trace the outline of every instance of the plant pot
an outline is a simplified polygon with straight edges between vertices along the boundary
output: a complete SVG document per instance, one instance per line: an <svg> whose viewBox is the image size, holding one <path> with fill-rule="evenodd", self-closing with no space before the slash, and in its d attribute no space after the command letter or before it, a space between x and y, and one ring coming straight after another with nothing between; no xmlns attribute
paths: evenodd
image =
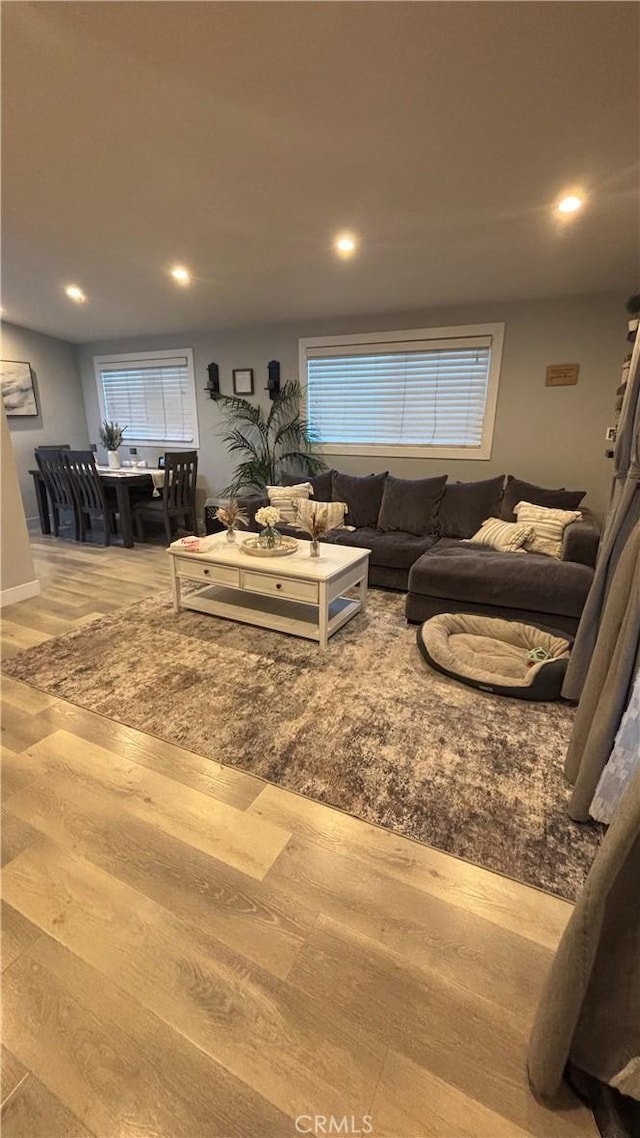
<svg viewBox="0 0 640 1138"><path fill-rule="evenodd" d="M117 451L108 451L108 464L110 468L115 470L121 468L121 457Z"/></svg>

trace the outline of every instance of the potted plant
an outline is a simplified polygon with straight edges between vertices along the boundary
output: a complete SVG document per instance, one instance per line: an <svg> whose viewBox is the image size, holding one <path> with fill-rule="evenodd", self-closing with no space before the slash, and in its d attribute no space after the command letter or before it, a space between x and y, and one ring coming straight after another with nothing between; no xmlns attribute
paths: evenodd
<svg viewBox="0 0 640 1138"><path fill-rule="evenodd" d="M303 392L297 380L284 384L267 413L259 406L244 398L220 395L216 401L227 421L227 430L222 439L229 451L244 456L243 461L237 466L231 484L221 492L223 496L235 497L253 491L264 492L267 486L276 484L283 469L289 466L308 475L319 473L326 469L326 463L314 452L315 440L309 426L300 409Z"/></svg>
<svg viewBox="0 0 640 1138"><path fill-rule="evenodd" d="M121 468L121 460L117 450L121 445L124 432L127 428L121 427L115 422L111 422L104 420L100 429L100 440L103 446L107 449L108 455L108 465L115 470Z"/></svg>

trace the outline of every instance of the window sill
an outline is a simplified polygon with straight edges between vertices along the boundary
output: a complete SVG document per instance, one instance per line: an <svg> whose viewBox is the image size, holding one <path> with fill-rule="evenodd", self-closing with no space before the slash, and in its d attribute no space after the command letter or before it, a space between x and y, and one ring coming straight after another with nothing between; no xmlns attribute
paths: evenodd
<svg viewBox="0 0 640 1138"><path fill-rule="evenodd" d="M313 448L321 454L339 456L392 457L403 458L442 459L464 460L477 461L487 461L491 459L491 446L467 447L449 447L397 445L325 443Z"/></svg>

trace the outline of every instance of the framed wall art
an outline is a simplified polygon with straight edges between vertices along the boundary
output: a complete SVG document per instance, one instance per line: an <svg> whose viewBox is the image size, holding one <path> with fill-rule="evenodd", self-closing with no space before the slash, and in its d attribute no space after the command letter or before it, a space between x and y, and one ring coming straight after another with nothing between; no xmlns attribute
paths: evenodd
<svg viewBox="0 0 640 1138"><path fill-rule="evenodd" d="M29 362L21 361L9 361L1 360L0 365L0 387L4 408L7 416L20 417L26 416L33 417L39 415L35 390L33 373Z"/></svg>
<svg viewBox="0 0 640 1138"><path fill-rule="evenodd" d="M233 388L234 394L244 396L254 394L254 388L253 369L248 369L233 369Z"/></svg>

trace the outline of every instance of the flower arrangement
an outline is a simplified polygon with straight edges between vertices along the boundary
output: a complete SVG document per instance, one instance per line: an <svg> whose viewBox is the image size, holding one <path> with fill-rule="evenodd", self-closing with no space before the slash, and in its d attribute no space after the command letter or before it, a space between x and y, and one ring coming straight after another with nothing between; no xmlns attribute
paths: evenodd
<svg viewBox="0 0 640 1138"><path fill-rule="evenodd" d="M320 503L317 503L308 518L303 520L299 516L295 527L310 535L311 541L310 554L313 558L319 556L319 540L330 528L328 521L328 512L326 508L322 509Z"/></svg>
<svg viewBox="0 0 640 1138"><path fill-rule="evenodd" d="M249 518L245 509L241 507L237 499L232 499L224 506L218 508L215 515L216 519L227 528L227 540L231 542L235 540L235 532L238 526L248 526L249 522Z"/></svg>
<svg viewBox="0 0 640 1138"><path fill-rule="evenodd" d="M100 441L107 451L112 452L117 451L122 442L124 432L126 431L127 427L122 427L117 423L104 420L100 429Z"/></svg>
<svg viewBox="0 0 640 1138"><path fill-rule="evenodd" d="M267 548L273 548L280 542L280 535L276 528L277 523L282 519L277 508L272 506L266 506L256 510L255 519L258 524L264 527L259 535L260 539Z"/></svg>

